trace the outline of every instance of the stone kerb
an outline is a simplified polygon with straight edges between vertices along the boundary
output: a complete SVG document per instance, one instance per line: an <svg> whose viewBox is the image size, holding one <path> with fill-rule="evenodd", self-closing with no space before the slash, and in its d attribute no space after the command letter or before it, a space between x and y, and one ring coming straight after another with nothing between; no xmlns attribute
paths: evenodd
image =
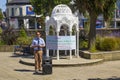
<svg viewBox="0 0 120 80"><path fill-rule="evenodd" d="M0 52L13 52L14 50L14 45L0 45Z"/></svg>
<svg viewBox="0 0 120 80"><path fill-rule="evenodd" d="M80 51L80 56L87 59L103 59L105 61L118 60L120 60L120 51L111 51L101 52L95 53L91 53L87 51Z"/></svg>

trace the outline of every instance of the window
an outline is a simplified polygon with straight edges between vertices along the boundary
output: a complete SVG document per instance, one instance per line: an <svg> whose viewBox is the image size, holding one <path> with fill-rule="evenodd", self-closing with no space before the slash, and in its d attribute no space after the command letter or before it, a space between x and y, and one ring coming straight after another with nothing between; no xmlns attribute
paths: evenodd
<svg viewBox="0 0 120 80"><path fill-rule="evenodd" d="M14 13L15 15L13 16L18 16L18 8L14 8Z"/></svg>
<svg viewBox="0 0 120 80"><path fill-rule="evenodd" d="M9 15L9 8L7 8L6 12L7 18Z"/></svg>
<svg viewBox="0 0 120 80"><path fill-rule="evenodd" d="M24 15L22 13L22 8L19 8L19 12L20 16Z"/></svg>
<svg viewBox="0 0 120 80"><path fill-rule="evenodd" d="M120 28L120 22L117 22L117 28Z"/></svg>
<svg viewBox="0 0 120 80"><path fill-rule="evenodd" d="M35 27L35 23L34 19L30 19L29 22L29 29L35 29L35 28L34 25Z"/></svg>
<svg viewBox="0 0 120 80"><path fill-rule="evenodd" d="M25 22L21 19L19 19L18 22L18 26L19 28L23 27L24 23Z"/></svg>
<svg viewBox="0 0 120 80"><path fill-rule="evenodd" d="M14 16L14 8L12 8L11 11L11 16Z"/></svg>

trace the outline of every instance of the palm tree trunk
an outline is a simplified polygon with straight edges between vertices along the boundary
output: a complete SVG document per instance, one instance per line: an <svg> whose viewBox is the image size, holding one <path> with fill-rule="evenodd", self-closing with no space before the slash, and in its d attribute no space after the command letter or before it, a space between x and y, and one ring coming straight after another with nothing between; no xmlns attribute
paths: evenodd
<svg viewBox="0 0 120 80"><path fill-rule="evenodd" d="M95 15L91 14L90 17L90 27L88 40L89 40L88 44L88 48L89 50L93 47L95 47L96 35L96 23L97 17Z"/></svg>

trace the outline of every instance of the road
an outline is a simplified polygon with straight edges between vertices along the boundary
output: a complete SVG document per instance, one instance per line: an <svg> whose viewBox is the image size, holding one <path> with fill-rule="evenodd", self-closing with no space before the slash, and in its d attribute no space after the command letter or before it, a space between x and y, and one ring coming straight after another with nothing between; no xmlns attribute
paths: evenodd
<svg viewBox="0 0 120 80"><path fill-rule="evenodd" d="M49 75L45 75L39 74L40 75L33 74L34 72L34 66L22 65L24 64L19 63L19 61L21 57L17 57L13 56L14 55L10 52L1 52L0 55L0 80L120 80L120 60L116 61L108 61L100 64L89 66L72 67L53 67L53 73Z"/></svg>

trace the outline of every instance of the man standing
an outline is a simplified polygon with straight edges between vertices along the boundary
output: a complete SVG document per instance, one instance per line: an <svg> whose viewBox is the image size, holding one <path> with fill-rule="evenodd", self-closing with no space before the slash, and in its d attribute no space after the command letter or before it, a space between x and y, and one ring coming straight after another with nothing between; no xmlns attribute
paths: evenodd
<svg viewBox="0 0 120 80"><path fill-rule="evenodd" d="M33 40L31 46L33 49L34 47L34 51L35 65L35 73L40 73L38 72L42 70L42 61L43 49L45 46L45 42L43 38L41 38L41 33L40 32L36 32L36 36Z"/></svg>

